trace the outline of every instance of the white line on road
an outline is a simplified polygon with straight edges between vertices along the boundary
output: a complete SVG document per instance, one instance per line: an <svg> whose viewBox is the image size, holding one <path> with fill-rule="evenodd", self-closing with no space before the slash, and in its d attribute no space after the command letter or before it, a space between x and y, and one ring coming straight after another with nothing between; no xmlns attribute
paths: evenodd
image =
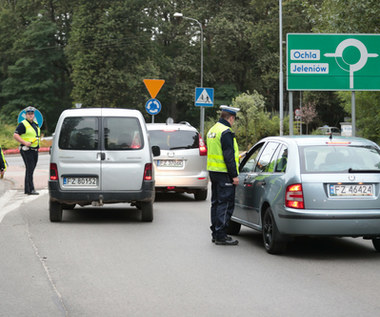
<svg viewBox="0 0 380 317"><path fill-rule="evenodd" d="M48 193L47 189L39 191L40 195L25 195L23 192L15 190L10 190L0 197L0 223L1 223L6 214L16 209L26 202L30 202Z"/></svg>

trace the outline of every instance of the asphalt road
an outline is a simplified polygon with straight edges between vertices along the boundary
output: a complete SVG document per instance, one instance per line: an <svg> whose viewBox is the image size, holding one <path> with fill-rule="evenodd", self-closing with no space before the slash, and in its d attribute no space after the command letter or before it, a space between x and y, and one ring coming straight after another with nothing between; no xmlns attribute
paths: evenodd
<svg viewBox="0 0 380 317"><path fill-rule="evenodd" d="M377 316L380 309L378 292L380 285L380 255L374 251L371 242L360 239L300 239L291 244L287 254L280 256L269 255L263 249L261 235L252 230L244 228L238 238L240 242L238 246L217 246L211 243L209 229L209 201L195 202L192 195L159 195L154 206L155 220L151 223L141 223L138 210L126 204L109 205L102 207L86 207L64 212L62 223L50 223L48 217L48 195L46 189L41 189L41 196L26 196L19 190L12 190L13 198L6 204L7 212L0 221L0 316L218 316ZM9 192L2 196L3 201L9 196Z"/></svg>

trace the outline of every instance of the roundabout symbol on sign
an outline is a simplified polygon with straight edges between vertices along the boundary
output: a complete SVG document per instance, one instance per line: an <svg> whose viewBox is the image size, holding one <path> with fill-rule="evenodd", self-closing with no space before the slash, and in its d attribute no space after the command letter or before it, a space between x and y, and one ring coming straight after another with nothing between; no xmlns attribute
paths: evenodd
<svg viewBox="0 0 380 317"><path fill-rule="evenodd" d="M146 110L150 115L154 115L158 114L161 110L161 103L156 99L152 99L148 100L145 106Z"/></svg>
<svg viewBox="0 0 380 317"><path fill-rule="evenodd" d="M354 89L354 72L361 70L366 64L369 57L375 58L379 56L377 53L369 53L365 45L360 41L356 39L346 39L339 44L336 49L335 53L327 53L323 56L330 57L334 57L339 67L345 71L349 72L350 76L350 89ZM355 64L351 64L344 60L343 51L350 46L356 47L360 53L360 58Z"/></svg>

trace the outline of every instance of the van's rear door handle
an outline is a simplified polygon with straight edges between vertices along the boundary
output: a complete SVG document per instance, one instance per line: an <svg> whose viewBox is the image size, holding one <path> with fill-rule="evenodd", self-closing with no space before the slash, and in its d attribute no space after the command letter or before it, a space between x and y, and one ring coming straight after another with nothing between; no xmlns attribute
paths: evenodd
<svg viewBox="0 0 380 317"><path fill-rule="evenodd" d="M105 160L106 156L107 155L103 152L101 152L97 154L100 155L100 160Z"/></svg>

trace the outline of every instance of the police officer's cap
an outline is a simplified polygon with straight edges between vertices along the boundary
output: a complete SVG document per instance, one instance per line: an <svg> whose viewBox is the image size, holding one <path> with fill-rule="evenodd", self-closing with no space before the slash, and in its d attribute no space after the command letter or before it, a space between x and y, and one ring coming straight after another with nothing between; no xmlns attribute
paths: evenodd
<svg viewBox="0 0 380 317"><path fill-rule="evenodd" d="M232 114L236 116L237 112L241 111L240 110L240 108L233 107L225 105L221 105L220 108L221 110Z"/></svg>
<svg viewBox="0 0 380 317"><path fill-rule="evenodd" d="M35 112L36 109L34 107L30 106L29 105L26 109L25 107L25 111L28 112Z"/></svg>

